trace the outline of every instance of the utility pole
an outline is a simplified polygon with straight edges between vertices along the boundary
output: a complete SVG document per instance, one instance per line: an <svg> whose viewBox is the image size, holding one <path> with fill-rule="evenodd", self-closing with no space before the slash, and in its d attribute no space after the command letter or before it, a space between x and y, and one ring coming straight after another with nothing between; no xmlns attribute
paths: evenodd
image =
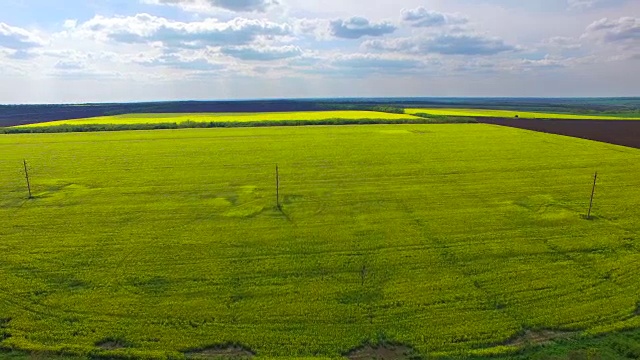
<svg viewBox="0 0 640 360"><path fill-rule="evenodd" d="M594 174L594 179L591 197L589 209L587 217L587 219L591 219L591 215L593 204L594 197L598 174L596 170L595 176Z"/></svg>
<svg viewBox="0 0 640 360"><path fill-rule="evenodd" d="M366 279L367 273L367 268L365 264L363 264L360 272L361 278L361 286L365 286L364 285Z"/></svg>
<svg viewBox="0 0 640 360"><path fill-rule="evenodd" d="M29 199L33 199L31 189L29 176L27 163L25 158L23 162L24 166L25 175L28 191L29 195Z"/></svg>
<svg viewBox="0 0 640 360"><path fill-rule="evenodd" d="M278 209L281 210L281 205L279 199L280 201L279 194L279 169L277 163L276 165L276 204Z"/></svg>

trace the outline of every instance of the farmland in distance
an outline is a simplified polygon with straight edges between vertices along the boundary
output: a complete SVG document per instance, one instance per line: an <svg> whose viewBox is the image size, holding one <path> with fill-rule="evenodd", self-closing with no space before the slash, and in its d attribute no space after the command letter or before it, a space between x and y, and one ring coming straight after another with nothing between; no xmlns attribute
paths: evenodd
<svg viewBox="0 0 640 360"><path fill-rule="evenodd" d="M624 114L624 116L598 115L567 114L563 113L552 113L510 110L478 109L452 108L411 108L406 110L406 114L421 114L435 116L453 116L476 117L512 118L517 117L525 119L564 119L587 120L640 120L640 114Z"/></svg>
<svg viewBox="0 0 640 360"><path fill-rule="evenodd" d="M66 125L82 125L111 124L116 125L174 123L178 124L188 122L262 122L285 121L305 121L339 119L349 120L372 119L398 120L417 119L421 118L407 114L397 114L372 111L347 111L315 111L260 113L196 113L152 114L131 114L80 119L52 121L26 125L21 127L42 127Z"/></svg>

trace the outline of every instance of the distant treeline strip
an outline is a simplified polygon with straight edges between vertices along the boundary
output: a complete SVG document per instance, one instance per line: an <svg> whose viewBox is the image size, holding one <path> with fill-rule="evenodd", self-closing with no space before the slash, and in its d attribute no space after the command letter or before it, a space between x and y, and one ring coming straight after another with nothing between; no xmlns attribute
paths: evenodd
<svg viewBox="0 0 640 360"><path fill-rule="evenodd" d="M377 124L438 124L461 123L477 123L476 119L463 117L453 117L438 116L420 119L336 119L314 120L293 120L271 121L227 122L196 122L188 121L180 123L127 124L83 124L73 125L69 124L52 126L32 127L14 127L0 128L0 134L50 133L85 132L118 131L141 130L176 129L197 128L226 128L249 127L297 126L328 125L354 125Z"/></svg>
<svg viewBox="0 0 640 360"><path fill-rule="evenodd" d="M340 110L363 111L371 111L388 113L401 114L405 114L405 109L401 107L390 106L384 105L379 105L375 106L364 104L328 104L326 105L320 105L318 106L324 110Z"/></svg>

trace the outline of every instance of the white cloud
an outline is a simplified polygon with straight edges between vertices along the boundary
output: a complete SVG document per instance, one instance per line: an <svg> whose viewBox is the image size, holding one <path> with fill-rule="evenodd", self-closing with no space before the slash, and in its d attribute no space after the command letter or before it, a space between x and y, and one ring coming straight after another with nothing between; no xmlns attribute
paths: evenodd
<svg viewBox="0 0 640 360"><path fill-rule="evenodd" d="M331 64L337 67L359 69L373 70L390 71L403 71L408 70L415 71L422 66L422 61L412 58L405 58L387 55L369 54L357 54L351 54L339 55L332 60Z"/></svg>
<svg viewBox="0 0 640 360"><path fill-rule="evenodd" d="M307 36L311 36L317 40L329 40L333 37L330 23L332 22L330 20L322 19L311 19L304 18L300 19L295 19L293 23L294 28L294 32L298 35Z"/></svg>
<svg viewBox="0 0 640 360"><path fill-rule="evenodd" d="M282 24L264 20L237 18L224 23L211 18L196 22L181 22L146 14L139 14L129 17L109 17L97 16L72 30L72 34L108 42L114 42L128 44L160 44L166 47L198 49L209 46L245 45L261 38L273 38L282 37L292 34L292 27L287 24Z"/></svg>
<svg viewBox="0 0 640 360"><path fill-rule="evenodd" d="M333 53L329 54L316 54L313 56L307 55L289 62L289 65L295 67L297 72L304 74L324 76L340 78L366 78L374 74L379 75L402 76L409 74L416 74L425 69L425 60L409 56L389 54L355 53Z"/></svg>
<svg viewBox="0 0 640 360"><path fill-rule="evenodd" d="M361 17L352 17L345 20L335 20L330 23L332 35L338 38L351 39L357 39L368 36L371 37L376 37L390 34L396 31L397 27L389 22L372 23L368 19Z"/></svg>
<svg viewBox="0 0 640 360"><path fill-rule="evenodd" d="M610 43L640 43L640 18L627 17L623 17L618 19L612 20L604 18L593 23L587 27L584 37L595 38L603 42Z"/></svg>
<svg viewBox="0 0 640 360"><path fill-rule="evenodd" d="M597 2L597 0L568 0L568 5L570 9L584 9L594 7Z"/></svg>
<svg viewBox="0 0 640 360"><path fill-rule="evenodd" d="M16 50L12 52L11 52L6 56L9 58L15 60L23 61L28 60L34 59L37 56L35 52L28 50Z"/></svg>
<svg viewBox="0 0 640 360"><path fill-rule="evenodd" d="M14 50L26 50L42 46L46 43L41 38L32 32L29 31L22 28L11 26L5 23L0 23L0 47L2 47Z"/></svg>
<svg viewBox="0 0 640 360"><path fill-rule="evenodd" d="M456 25L468 23L468 19L460 15L443 13L429 10L423 7L419 7L415 9L403 9L401 13L403 21L414 27L439 27L449 25Z"/></svg>
<svg viewBox="0 0 640 360"><path fill-rule="evenodd" d="M540 69L538 68L555 69L562 68L567 66L567 59L562 58L558 57L553 57L547 54L544 58L535 60L526 59L522 60L522 64L525 69Z"/></svg>
<svg viewBox="0 0 640 360"><path fill-rule="evenodd" d="M431 36L407 38L401 38L382 40L370 40L362 44L364 48L373 50L397 52L416 54L464 55L475 56L492 55L519 50L516 46L510 45L498 38L484 36L477 34L471 34L459 33L451 34L443 33L437 35Z"/></svg>
<svg viewBox="0 0 640 360"><path fill-rule="evenodd" d="M193 71L205 71L220 70L225 67L223 64L210 61L207 57L199 54L190 56L188 55L177 53L170 54L162 54L158 56L149 57L143 54L132 60L135 63L149 67L161 67Z"/></svg>
<svg viewBox="0 0 640 360"><path fill-rule="evenodd" d="M239 59L249 61L271 61L285 59L300 56L303 52L299 46L287 45L285 46L247 46L223 47L220 51L224 54Z"/></svg>
<svg viewBox="0 0 640 360"><path fill-rule="evenodd" d="M214 9L222 9L237 12L264 12L271 7L279 4L278 0L142 0L143 3L158 5L169 5L179 7L186 11L207 13Z"/></svg>
<svg viewBox="0 0 640 360"><path fill-rule="evenodd" d="M597 8L604 7L609 7L624 4L630 0L567 0L568 8L574 10L584 10Z"/></svg>
<svg viewBox="0 0 640 360"><path fill-rule="evenodd" d="M77 11L61 10L45 22L0 24L0 91L6 99L55 99L61 88L71 89L66 79L81 79L86 86L73 94L82 101L86 93L99 94L106 100L115 94L124 100L136 100L132 94L142 94L148 98L212 97L247 96L247 88L251 88L251 94L269 96L317 96L316 89L334 87L323 94L389 94L386 84L396 84L402 92L412 87L422 89L417 95L442 95L438 89L422 85L433 84L433 77L440 77L440 86L449 87L450 95L495 95L509 76L516 84L521 74L553 74L544 82L532 82L528 89L571 89L569 75L576 79L592 75L593 84L606 84L598 88L618 94L637 92L639 51L638 27L640 4L637 0L571 0L573 11L567 11L568 0L531 1L493 0L472 1L372 0L368 2L331 0L318 1L298 0L133 0L158 6L118 6L117 2L107 1L105 7L95 7L82 3ZM91 80L111 78L110 89L93 86ZM468 77L486 77L475 82L477 92L470 93ZM51 96L42 98L33 95L48 87ZM95 18L74 20L85 13L96 13ZM150 14L137 14L131 9L149 9ZM281 94L273 86L296 90ZM192 86L195 78L203 84L200 88ZM16 6L11 1L2 8ZM360 80L362 87L351 87ZM8 72L18 80L9 80ZM236 92L226 92L233 85ZM128 92L137 85L137 92Z"/></svg>
<svg viewBox="0 0 640 360"><path fill-rule="evenodd" d="M548 39L543 40L541 44L544 48L545 47L558 50L574 50L582 48L583 46L579 39L574 38L570 37L556 36Z"/></svg>
<svg viewBox="0 0 640 360"><path fill-rule="evenodd" d="M75 60L60 60L55 64L54 68L60 70L78 70L83 69L87 66L84 62Z"/></svg>
<svg viewBox="0 0 640 360"><path fill-rule="evenodd" d="M78 22L77 20L73 19L68 19L64 21L63 26L66 29L72 29L76 27Z"/></svg>

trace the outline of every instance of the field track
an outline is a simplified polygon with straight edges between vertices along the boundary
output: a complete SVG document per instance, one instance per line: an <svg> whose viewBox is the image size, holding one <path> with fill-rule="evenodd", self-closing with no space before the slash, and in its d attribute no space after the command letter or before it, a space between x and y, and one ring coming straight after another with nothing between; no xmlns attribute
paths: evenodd
<svg viewBox="0 0 640 360"><path fill-rule="evenodd" d="M636 148L640 148L640 122L633 121L599 120L563 120L557 119L547 120L523 119L482 118L477 118L477 121L481 123L498 125L541 132L568 136L603 142Z"/></svg>

